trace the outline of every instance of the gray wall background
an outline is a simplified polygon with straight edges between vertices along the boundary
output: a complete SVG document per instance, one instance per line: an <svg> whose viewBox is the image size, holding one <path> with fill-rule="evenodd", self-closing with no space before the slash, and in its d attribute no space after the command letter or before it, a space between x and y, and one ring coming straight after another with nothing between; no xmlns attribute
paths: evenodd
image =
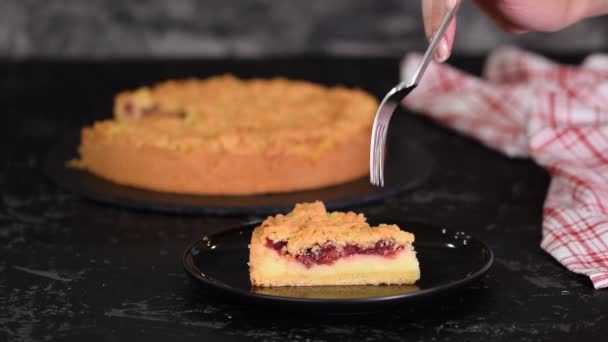
<svg viewBox="0 0 608 342"><path fill-rule="evenodd" d="M407 51L424 49L426 43L423 32L419 0L175 0L0 0L0 57L9 58L47 57L58 58L167 57L252 57L303 54L386 56L397 56ZM586 52L608 49L608 18L597 18L585 21L558 33L515 36L503 33L495 27L470 4L466 3L460 13L458 34L455 49L460 54L482 54L501 44L514 44L546 52Z"/></svg>

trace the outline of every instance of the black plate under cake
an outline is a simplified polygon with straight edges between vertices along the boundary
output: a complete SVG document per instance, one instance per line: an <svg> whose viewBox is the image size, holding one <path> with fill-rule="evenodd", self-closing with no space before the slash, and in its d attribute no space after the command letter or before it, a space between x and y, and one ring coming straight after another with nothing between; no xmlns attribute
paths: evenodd
<svg viewBox="0 0 608 342"><path fill-rule="evenodd" d="M455 232L441 227L390 220L403 229L413 233L417 239L414 244L421 269L421 278L416 284L411 285L287 287L261 288L252 287L249 278L248 263L251 233L258 224L250 224L206 237L192 244L185 250L182 261L186 271L193 279L226 295L281 308L311 306L321 310L354 312L380 309L392 304L422 300L430 300L439 295L449 294L451 290L466 286L484 275L493 263L493 254L490 248L481 241L462 232ZM386 221L370 219L372 224Z"/></svg>

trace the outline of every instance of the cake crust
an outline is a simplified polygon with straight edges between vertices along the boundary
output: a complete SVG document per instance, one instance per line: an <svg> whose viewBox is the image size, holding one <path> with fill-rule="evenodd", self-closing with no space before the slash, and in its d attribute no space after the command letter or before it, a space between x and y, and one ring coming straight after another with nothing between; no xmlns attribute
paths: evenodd
<svg viewBox="0 0 608 342"><path fill-rule="evenodd" d="M256 229L258 233L254 235L253 240L257 239L256 243L264 243L266 238L274 242L286 241L286 252L292 255L299 255L305 250L312 247L322 245L327 241L331 241L334 245L343 246L354 244L364 247L372 247L377 241L386 240L392 240L398 245L412 244L414 240L414 235L408 232L403 231L396 225L381 224L377 227L371 227L367 222L363 214L357 214L353 212L328 212L321 201L310 203L296 204L294 209L287 215L280 214L269 217Z"/></svg>
<svg viewBox="0 0 608 342"><path fill-rule="evenodd" d="M370 133L377 102L372 96L360 90L337 87L329 88L307 82L287 80L280 78L265 80L241 80L229 75L208 78L165 82L116 95L113 120L99 121L81 131L80 158L73 164L101 177L120 184L158 191L189 194L240 195L296 191L335 185L364 177L368 172Z"/></svg>

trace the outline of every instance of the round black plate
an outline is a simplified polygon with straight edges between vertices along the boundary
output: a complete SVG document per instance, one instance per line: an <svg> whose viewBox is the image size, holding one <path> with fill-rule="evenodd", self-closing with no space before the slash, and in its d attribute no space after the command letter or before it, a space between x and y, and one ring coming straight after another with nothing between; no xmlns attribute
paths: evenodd
<svg viewBox="0 0 608 342"><path fill-rule="evenodd" d="M254 288L250 285L248 270L249 244L252 230L257 224L251 224L207 237L190 245L184 252L182 261L186 271L191 277L224 293L278 307L301 305L315 306L322 310L355 312L381 308L391 304L422 299L430 299L438 295L468 284L484 275L493 264L493 253L486 244L462 232L455 232L438 227L414 223L389 221L416 235L415 247L420 264L421 278L415 285L399 286L351 286ZM378 224L379 220L369 220Z"/></svg>
<svg viewBox="0 0 608 342"><path fill-rule="evenodd" d="M404 191L410 190L424 182L430 175L433 163L432 157L421 145L412 139L389 136L386 167L386 186L382 188L371 186L367 177L341 185L312 190L279 194L244 196L212 196L184 195L149 191L121 185L100 178L88 172L66 167L66 161L75 158L79 140L77 136L71 137L54 147L47 156L44 166L46 174L57 184L81 196L101 202L136 209L142 209L165 212L199 214L242 215L268 215L291 210L296 203L323 200L328 209L335 210L380 200Z"/></svg>

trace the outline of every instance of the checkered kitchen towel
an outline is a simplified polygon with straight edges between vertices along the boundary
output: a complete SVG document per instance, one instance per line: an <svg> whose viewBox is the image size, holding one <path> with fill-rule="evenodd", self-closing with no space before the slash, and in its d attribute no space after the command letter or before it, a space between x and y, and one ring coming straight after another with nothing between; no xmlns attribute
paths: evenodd
<svg viewBox="0 0 608 342"><path fill-rule="evenodd" d="M420 85L403 101L406 107L425 114L512 157L530 157L549 171L552 178L545 204L541 247L571 271L589 276L596 289L608 287L608 55L595 55L588 57L582 65L576 67L557 64L539 56L508 46L495 51L488 59L482 79L444 65L431 64L428 68ZM421 55L413 54L406 57L402 64L402 78L412 75Z"/></svg>

